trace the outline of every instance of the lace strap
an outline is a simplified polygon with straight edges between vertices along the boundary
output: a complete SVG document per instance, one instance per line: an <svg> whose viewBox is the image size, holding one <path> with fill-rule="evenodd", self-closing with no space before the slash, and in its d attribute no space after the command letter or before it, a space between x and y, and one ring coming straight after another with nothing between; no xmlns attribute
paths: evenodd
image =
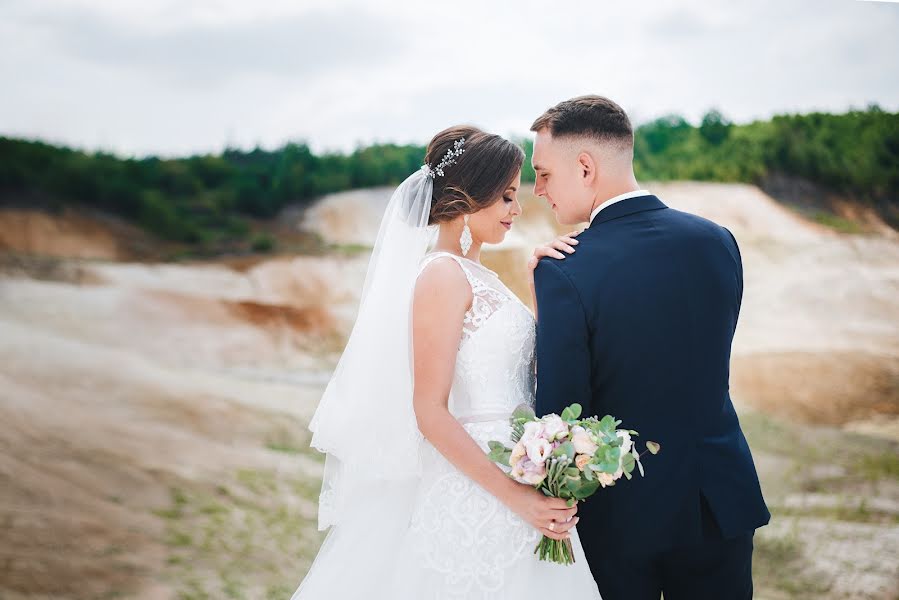
<svg viewBox="0 0 899 600"><path fill-rule="evenodd" d="M419 274L423 271L426 266L430 264L434 260L445 256L451 258L459 265L466 277L473 291L477 291L478 288L484 286L474 275L461 257L448 252L438 251L426 255L422 260Z"/></svg>
<svg viewBox="0 0 899 600"><path fill-rule="evenodd" d="M506 294L499 290L494 288L477 276L463 258L448 252L441 251L428 254L422 261L422 270L435 259L445 256L452 258L461 268L471 287L473 295L471 307L466 311L463 321L463 341L469 337L483 325L491 315L510 299Z"/></svg>

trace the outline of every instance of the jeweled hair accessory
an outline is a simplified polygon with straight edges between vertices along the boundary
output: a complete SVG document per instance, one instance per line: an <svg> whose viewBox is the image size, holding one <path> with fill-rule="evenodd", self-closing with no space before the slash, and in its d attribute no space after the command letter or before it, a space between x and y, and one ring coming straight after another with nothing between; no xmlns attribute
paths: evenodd
<svg viewBox="0 0 899 600"><path fill-rule="evenodd" d="M444 168L445 168L456 163L456 159L461 156L464 152L463 146L466 138L462 137L454 143L452 148L448 150L438 165L433 168L428 164L423 165L422 169L426 171L429 177L434 178L437 176L444 176Z"/></svg>

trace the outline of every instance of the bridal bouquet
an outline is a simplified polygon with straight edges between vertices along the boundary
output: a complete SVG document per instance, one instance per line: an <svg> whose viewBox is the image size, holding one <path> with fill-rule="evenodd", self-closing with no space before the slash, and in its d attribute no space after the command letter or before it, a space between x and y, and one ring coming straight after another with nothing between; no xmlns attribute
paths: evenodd
<svg viewBox="0 0 899 600"><path fill-rule="evenodd" d="M513 448L509 449L502 442L489 441L490 459L511 468L509 475L517 481L531 485L547 496L566 499L571 507L575 501L587 499L600 488L614 485L621 477L632 478L631 474L635 467L644 475L644 470L632 438L638 435L637 431L616 429L621 422L610 416L579 419L582 409L578 403L563 409L561 416L552 413L539 419L528 405L518 406L511 416ZM570 540L556 540L543 536L535 549L541 560L571 565L575 561ZM659 453L660 445L649 440L645 446L651 454Z"/></svg>

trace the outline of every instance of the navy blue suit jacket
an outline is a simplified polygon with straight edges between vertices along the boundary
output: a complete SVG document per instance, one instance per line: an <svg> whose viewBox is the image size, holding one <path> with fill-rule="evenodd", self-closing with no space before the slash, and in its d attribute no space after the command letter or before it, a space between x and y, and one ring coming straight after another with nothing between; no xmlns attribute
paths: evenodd
<svg viewBox="0 0 899 600"><path fill-rule="evenodd" d="M622 420L622 427L639 431L638 448L642 450L646 439L661 443L661 453L642 458L647 474L599 491L579 506L579 533L586 547L597 547L594 535L609 541L614 551L657 552L701 541L700 495L704 495L725 537L734 537L766 524L771 518L762 496L755 467L729 394L729 362L743 291L742 262L736 241L728 230L708 220L666 207L657 197L649 195L622 200L600 211L588 228L579 235L575 253L562 260L542 258L534 272L538 311L537 338L537 414L558 413L574 401L583 405L583 416L611 414Z"/></svg>

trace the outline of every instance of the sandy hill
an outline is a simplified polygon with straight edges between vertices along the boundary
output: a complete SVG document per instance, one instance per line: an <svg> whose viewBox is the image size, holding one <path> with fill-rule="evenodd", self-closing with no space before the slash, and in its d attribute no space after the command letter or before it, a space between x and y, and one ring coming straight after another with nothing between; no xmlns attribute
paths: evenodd
<svg viewBox="0 0 899 600"><path fill-rule="evenodd" d="M322 539L313 522L322 462L308 447L307 424L352 323L367 258L389 190L360 190L324 198L297 223L335 245L330 255L160 264L131 262L120 232L91 219L0 211L0 353L0 598L289 598ZM731 228L740 242L746 269L746 293L735 349L733 387L776 519L757 539L760 598L894 598L899 591L895 558L899 553L899 425L899 242L892 234L844 235L801 219L753 186L677 183L650 185L672 207L695 212ZM524 194L524 215L504 244L485 253L484 260L524 296L523 265L533 246L560 231L542 201Z"/></svg>

